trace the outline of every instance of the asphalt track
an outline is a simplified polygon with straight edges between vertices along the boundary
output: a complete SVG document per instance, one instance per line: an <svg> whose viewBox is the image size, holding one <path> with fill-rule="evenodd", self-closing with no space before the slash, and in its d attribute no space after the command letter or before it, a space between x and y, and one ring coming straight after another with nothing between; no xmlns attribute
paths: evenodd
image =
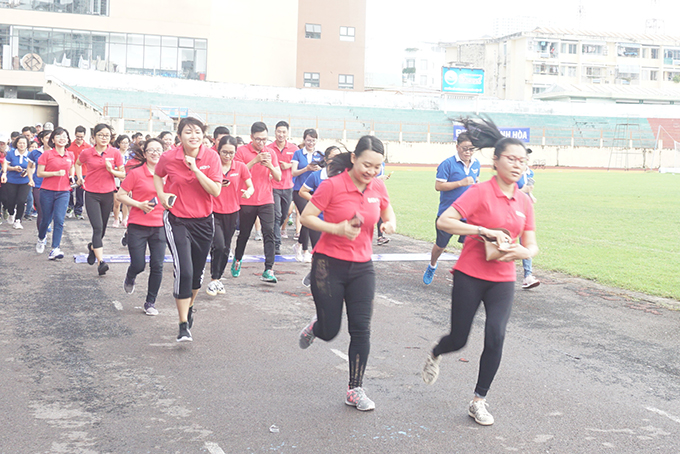
<svg viewBox="0 0 680 454"><path fill-rule="evenodd" d="M245 263L241 277L223 279L228 294L212 298L202 292L198 299L193 343L176 344L177 318L171 291L172 268L166 264L156 318L141 313L147 273L139 277L137 291L129 296L121 290L126 264L114 263L106 276L98 278L96 268L67 259L56 263L34 253L35 223L26 221L24 231L14 231L6 222L0 225L0 379L2 383L0 453L343 453L354 452L379 453L680 453L680 306L677 302L633 293L558 274L537 272L543 285L528 292L518 288L506 340L504 358L488 399L496 424L483 428L467 416L466 408L474 388L483 334L484 311L480 309L467 347L444 358L439 381L428 387L419 376L428 347L448 330L452 262L442 262L431 286L421 284L424 261L375 262L378 276L372 331L372 349L364 386L378 408L365 414L343 404L348 376L345 352L349 343L345 323L338 338L328 343L317 340L308 350L300 350L296 338L313 313L312 298L300 282L310 266L295 262L276 263L278 285L260 283L261 263ZM62 248L68 257L85 252L90 230L88 221L68 220ZM373 250L386 253L427 253L431 245L396 235L388 245ZM108 229L105 253L125 254L118 242L123 230ZM262 243L250 241L247 254L261 254ZM284 241L284 250L291 251L292 239Z"/></svg>

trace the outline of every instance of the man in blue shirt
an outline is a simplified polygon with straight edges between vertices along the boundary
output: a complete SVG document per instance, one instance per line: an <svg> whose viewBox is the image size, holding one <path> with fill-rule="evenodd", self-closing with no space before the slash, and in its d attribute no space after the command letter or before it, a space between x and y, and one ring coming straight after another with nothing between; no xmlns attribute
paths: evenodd
<svg viewBox="0 0 680 454"><path fill-rule="evenodd" d="M534 181L534 172L527 164L525 172L517 183L519 189L523 192L527 193L532 201L532 203L536 203L536 199L533 195ZM524 272L524 279L521 287L526 290L534 288L540 285L540 281L535 277L533 275L532 258L522 260ZM531 153L531 149L527 149L527 153Z"/></svg>
<svg viewBox="0 0 680 454"><path fill-rule="evenodd" d="M473 157L474 148L467 132L462 132L458 137L455 155L445 160L438 166L436 176L435 189L440 192L440 203L436 219L458 199L470 186L478 181L481 166L478 160ZM438 259L447 246L452 235L436 228L437 238L431 253L431 260L423 276L423 281L427 286L432 282L437 266Z"/></svg>

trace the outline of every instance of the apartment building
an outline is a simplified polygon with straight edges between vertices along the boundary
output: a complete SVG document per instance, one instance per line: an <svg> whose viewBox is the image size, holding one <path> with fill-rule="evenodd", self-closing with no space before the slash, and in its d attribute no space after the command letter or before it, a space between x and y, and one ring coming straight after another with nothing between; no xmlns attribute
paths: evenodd
<svg viewBox="0 0 680 454"><path fill-rule="evenodd" d="M580 31L552 28L538 28L529 32L522 32L498 38L442 44L446 49L446 63L451 66L476 67L485 69L485 96L514 100L544 99L548 100L581 101L680 103L680 37L654 35Z"/></svg>
<svg viewBox="0 0 680 454"><path fill-rule="evenodd" d="M402 66L402 85L409 86L415 86L435 90L441 90L441 85L442 67L444 64L445 53L444 49L435 43L422 43L417 46L405 49Z"/></svg>

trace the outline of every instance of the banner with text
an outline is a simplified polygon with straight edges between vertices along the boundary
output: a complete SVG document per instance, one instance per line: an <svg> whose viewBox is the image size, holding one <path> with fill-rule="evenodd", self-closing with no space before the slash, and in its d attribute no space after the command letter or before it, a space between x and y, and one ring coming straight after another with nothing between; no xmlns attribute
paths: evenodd
<svg viewBox="0 0 680 454"><path fill-rule="evenodd" d="M530 143L530 128L499 128L499 131L506 137L515 138L520 140L526 143ZM456 140L461 132L465 131L465 128L461 126L454 126L454 140Z"/></svg>
<svg viewBox="0 0 680 454"><path fill-rule="evenodd" d="M449 67L442 67L442 92L457 93L484 94L484 70L480 69Z"/></svg>

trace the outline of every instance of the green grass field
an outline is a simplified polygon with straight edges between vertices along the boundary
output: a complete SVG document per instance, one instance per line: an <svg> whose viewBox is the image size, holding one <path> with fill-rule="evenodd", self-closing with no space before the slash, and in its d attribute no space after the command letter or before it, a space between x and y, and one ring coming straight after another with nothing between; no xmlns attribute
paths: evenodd
<svg viewBox="0 0 680 454"><path fill-rule="evenodd" d="M639 172L537 169L535 179L537 237L541 253L534 259L534 269L554 270L589 279L605 284L680 300L680 175ZM434 188L435 168L388 166L388 171L395 170L387 185L393 206L397 215L399 233L415 238L434 242L435 237L434 224L439 198ZM494 173L483 168L481 180L488 180ZM458 245L451 240L449 247Z"/></svg>

